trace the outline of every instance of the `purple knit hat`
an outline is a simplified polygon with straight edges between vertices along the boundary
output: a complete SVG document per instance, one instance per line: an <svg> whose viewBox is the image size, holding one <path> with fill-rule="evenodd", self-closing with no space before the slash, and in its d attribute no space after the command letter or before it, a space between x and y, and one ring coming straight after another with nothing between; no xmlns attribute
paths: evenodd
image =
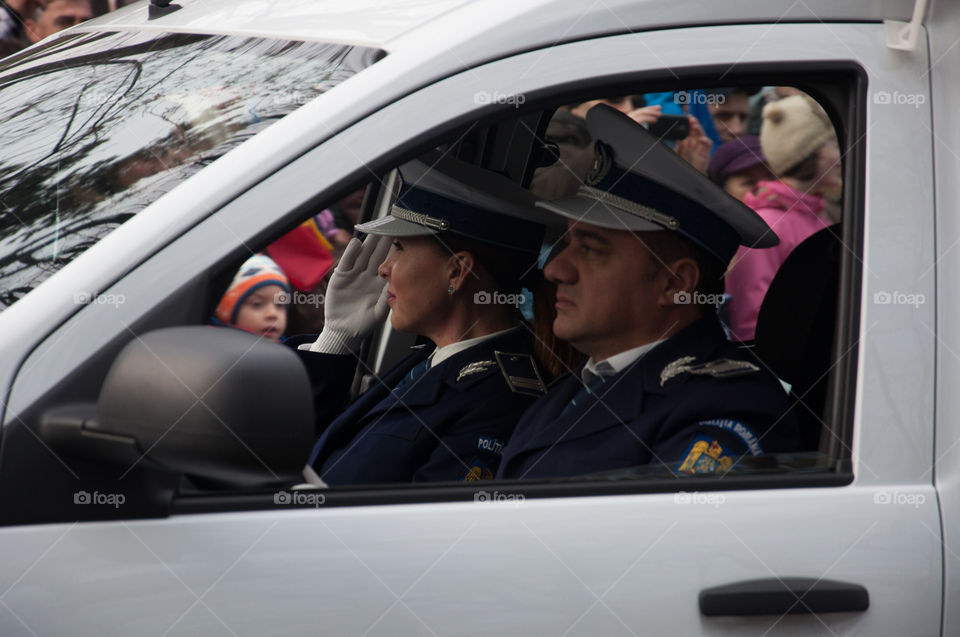
<svg viewBox="0 0 960 637"><path fill-rule="evenodd" d="M708 169L710 178L721 187L731 175L736 174L756 165L764 165L764 157L759 138L755 136L748 135L722 144L715 152L710 161Z"/></svg>

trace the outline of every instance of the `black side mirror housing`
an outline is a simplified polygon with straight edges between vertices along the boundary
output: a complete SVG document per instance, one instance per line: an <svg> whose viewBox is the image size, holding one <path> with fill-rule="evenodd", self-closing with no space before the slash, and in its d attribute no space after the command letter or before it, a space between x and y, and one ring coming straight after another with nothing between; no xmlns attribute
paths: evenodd
<svg viewBox="0 0 960 637"><path fill-rule="evenodd" d="M84 423L86 438L110 436L132 439L149 466L240 487L299 480L314 439L312 393L305 368L291 348L230 328L192 326L161 329L133 339L118 355L106 377L98 401L95 418Z"/></svg>

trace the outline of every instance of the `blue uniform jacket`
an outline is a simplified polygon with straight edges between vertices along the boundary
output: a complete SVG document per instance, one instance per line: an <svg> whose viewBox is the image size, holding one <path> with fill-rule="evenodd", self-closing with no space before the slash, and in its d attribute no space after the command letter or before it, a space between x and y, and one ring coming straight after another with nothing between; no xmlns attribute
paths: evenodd
<svg viewBox="0 0 960 637"><path fill-rule="evenodd" d="M620 372L606 380L597 391L561 414L583 385L578 372L561 380L523 416L505 450L497 478L510 479L576 476L620 468L654 464L681 473L725 472L742 455L802 449L799 434L785 391L777 380L746 353L727 341L717 318L712 314L691 324ZM738 361L711 368L702 364L720 360Z"/></svg>
<svg viewBox="0 0 960 637"><path fill-rule="evenodd" d="M321 478L330 485L423 481L451 481L491 479L499 464L503 448L521 415L537 397L513 392L496 362L494 351L530 355L531 349L522 330L512 330L454 355L396 392L394 388L409 371L428 356L433 348L423 348L408 355L378 380L327 427L316 443L309 463ZM352 356L335 356L306 352L302 356L310 369L316 395L336 398L326 391L336 388L343 394L344 377L351 378L356 359ZM324 408L329 413L332 402Z"/></svg>

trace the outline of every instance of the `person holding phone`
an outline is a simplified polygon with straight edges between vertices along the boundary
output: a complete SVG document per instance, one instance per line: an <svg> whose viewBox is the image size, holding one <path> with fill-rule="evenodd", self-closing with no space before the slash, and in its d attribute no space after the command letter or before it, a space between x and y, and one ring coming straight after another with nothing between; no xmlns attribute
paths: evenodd
<svg viewBox="0 0 960 637"><path fill-rule="evenodd" d="M590 110L599 104L603 104L620 111L649 130L656 137L671 144L676 152L702 174L707 174L713 146L713 142L704 130L697 118L689 114L664 114L661 104L646 105L642 102L644 98L640 95L592 100L568 107L569 112L583 121Z"/></svg>

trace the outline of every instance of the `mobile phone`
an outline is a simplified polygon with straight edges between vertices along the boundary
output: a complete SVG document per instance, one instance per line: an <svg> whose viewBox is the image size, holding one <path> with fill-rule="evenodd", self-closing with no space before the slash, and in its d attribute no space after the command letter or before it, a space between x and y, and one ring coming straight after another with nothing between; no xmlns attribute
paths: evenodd
<svg viewBox="0 0 960 637"><path fill-rule="evenodd" d="M677 140L686 138L689 133L689 121L687 115L671 115L665 114L660 116L658 120L650 124L648 129L650 133L661 139L672 140Z"/></svg>

